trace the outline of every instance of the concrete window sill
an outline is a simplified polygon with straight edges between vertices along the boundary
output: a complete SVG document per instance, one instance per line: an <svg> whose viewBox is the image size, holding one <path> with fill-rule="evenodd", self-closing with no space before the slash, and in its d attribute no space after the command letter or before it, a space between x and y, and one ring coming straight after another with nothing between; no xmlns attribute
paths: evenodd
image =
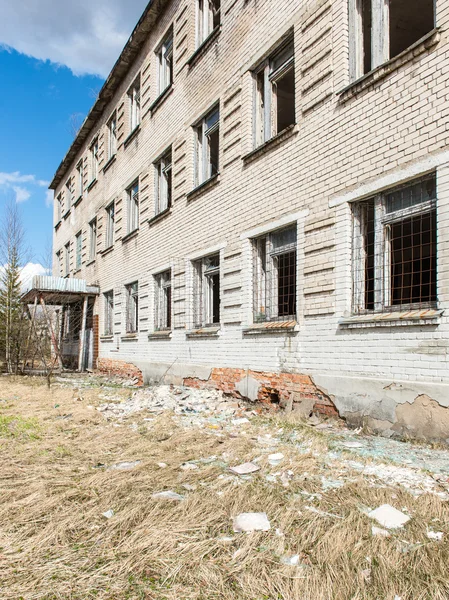
<svg viewBox="0 0 449 600"><path fill-rule="evenodd" d="M105 173L116 160L116 154L113 154L106 163L103 168L103 173Z"/></svg>
<svg viewBox="0 0 449 600"><path fill-rule="evenodd" d="M151 114L152 116L156 111L172 93L174 88L172 82L156 99L150 106L148 110Z"/></svg>
<svg viewBox="0 0 449 600"><path fill-rule="evenodd" d="M95 179L91 181L87 188L87 191L90 192L97 183L97 179L95 177Z"/></svg>
<svg viewBox="0 0 449 600"><path fill-rule="evenodd" d="M61 225L62 221L60 219L55 225L54 227L56 231Z"/></svg>
<svg viewBox="0 0 449 600"><path fill-rule="evenodd" d="M113 251L114 247L114 245L110 245L112 246L109 246L100 252L101 255L104 256L108 254Z"/></svg>
<svg viewBox="0 0 449 600"><path fill-rule="evenodd" d="M338 93L340 103L344 103L358 94L386 77L391 73L397 70L403 65L411 61L416 57L426 52L436 45L437 45L440 39L440 28L435 28L401 53L369 72L346 87Z"/></svg>
<svg viewBox="0 0 449 600"><path fill-rule="evenodd" d="M88 263L87 262L85 266L88 267L92 265L96 262L96 258L91 259Z"/></svg>
<svg viewBox="0 0 449 600"><path fill-rule="evenodd" d="M81 194L76 200L73 205L73 207L79 206L77 205L82 201L83 197Z"/></svg>
<svg viewBox="0 0 449 600"><path fill-rule="evenodd" d="M171 207L169 207L149 219L148 220L149 227L156 223L162 220L170 214L171 214Z"/></svg>
<svg viewBox="0 0 449 600"><path fill-rule="evenodd" d="M279 133L273 137L244 156L243 155L242 159L245 165L250 163L274 148L278 147L280 145L298 133L297 126L294 124L289 126Z"/></svg>
<svg viewBox="0 0 449 600"><path fill-rule="evenodd" d="M100 341L103 342L107 343L108 342L113 342L114 337L113 334L105 334L100 336Z"/></svg>
<svg viewBox="0 0 449 600"><path fill-rule="evenodd" d="M209 48L218 37L221 31L221 24L219 24L202 43L194 52L187 61L187 65L191 68L194 66L199 59Z"/></svg>
<svg viewBox="0 0 449 600"><path fill-rule="evenodd" d="M130 144L133 139L137 136L140 130L140 124L139 123L134 129L128 136L124 141L123 144L125 148Z"/></svg>
<svg viewBox="0 0 449 600"><path fill-rule="evenodd" d="M199 185L187 194L187 200L191 200L199 196L207 191L219 183L220 179L219 178L220 173L217 173Z"/></svg>
<svg viewBox="0 0 449 600"><path fill-rule="evenodd" d="M242 332L244 336L257 335L288 335L295 334L298 330L296 321L271 321L263 323L257 323L243 329Z"/></svg>
<svg viewBox="0 0 449 600"><path fill-rule="evenodd" d="M130 232L121 239L122 243L125 243L133 238L138 235L139 231L139 228L137 228Z"/></svg>
<svg viewBox="0 0 449 600"><path fill-rule="evenodd" d="M121 337L121 341L137 341L138 339L138 332L131 332L133 333L128 333L122 336Z"/></svg>
<svg viewBox="0 0 449 600"><path fill-rule="evenodd" d="M339 320L339 329L360 329L397 326L434 326L439 324L444 311L430 308L426 310L416 310L391 312L387 312L365 315L359 315Z"/></svg>
<svg viewBox="0 0 449 600"><path fill-rule="evenodd" d="M148 340L167 340L171 339L172 330L161 330L159 331L155 331L149 334L148 335Z"/></svg>
<svg viewBox="0 0 449 600"><path fill-rule="evenodd" d="M70 208L64 213L63 218L65 221L69 216L71 212L71 209Z"/></svg>
<svg viewBox="0 0 449 600"><path fill-rule="evenodd" d="M219 338L220 327L218 326L216 327L205 327L197 329L189 330L191 331L186 332L186 337L190 339L205 338Z"/></svg>

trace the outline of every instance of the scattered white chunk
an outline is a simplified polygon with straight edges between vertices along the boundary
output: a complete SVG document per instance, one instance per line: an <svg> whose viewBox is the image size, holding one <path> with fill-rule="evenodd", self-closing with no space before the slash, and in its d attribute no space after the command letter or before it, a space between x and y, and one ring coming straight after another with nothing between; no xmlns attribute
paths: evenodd
<svg viewBox="0 0 449 600"><path fill-rule="evenodd" d="M427 537L432 540L438 541L442 541L444 535L443 532L435 532L431 530L428 530L427 533Z"/></svg>
<svg viewBox="0 0 449 600"><path fill-rule="evenodd" d="M388 529L392 529L399 528L406 524L411 518L400 511L399 511L389 504L385 504L372 511L368 513L369 517L377 521L379 524Z"/></svg>
<svg viewBox="0 0 449 600"><path fill-rule="evenodd" d="M281 563L285 565L292 566L296 566L299 564L300 556L296 554L297 555L289 556L285 556L281 557Z"/></svg>
<svg viewBox="0 0 449 600"><path fill-rule="evenodd" d="M346 441L348 442L344 442L342 445L347 448L362 448L364 445L362 443L354 441Z"/></svg>
<svg viewBox="0 0 449 600"><path fill-rule="evenodd" d="M102 512L102 517L103 516L107 519L109 519L113 517L114 515L114 511L111 509L107 511L103 513Z"/></svg>
<svg viewBox="0 0 449 600"><path fill-rule="evenodd" d="M277 453L273 454L270 454L268 457L269 464L272 466L276 466L280 464L284 458L284 455L281 453Z"/></svg>
<svg viewBox="0 0 449 600"><path fill-rule="evenodd" d="M197 464L186 462L188 463L183 463L180 467L181 470L185 471L194 470L198 470L199 468Z"/></svg>
<svg viewBox="0 0 449 600"><path fill-rule="evenodd" d="M235 533L244 532L263 531L267 531L271 529L270 523L267 517L266 513L242 513L233 519L233 528Z"/></svg>
<svg viewBox="0 0 449 600"><path fill-rule="evenodd" d="M242 417L244 418L240 418L234 419L230 422L234 425L241 425L247 423L249 423L249 419L245 418L247 417Z"/></svg>
<svg viewBox="0 0 449 600"><path fill-rule="evenodd" d="M372 534L373 536L386 537L390 537L390 533L386 530L385 529L374 526L372 526Z"/></svg>
<svg viewBox="0 0 449 600"><path fill-rule="evenodd" d="M230 470L232 472L239 475L245 475L250 474L256 472L260 470L260 467L250 462L233 467L231 467Z"/></svg>
<svg viewBox="0 0 449 600"><path fill-rule="evenodd" d="M185 497L172 491L161 491L163 492L154 493L151 498L158 499L165 499L169 500L182 501Z"/></svg>

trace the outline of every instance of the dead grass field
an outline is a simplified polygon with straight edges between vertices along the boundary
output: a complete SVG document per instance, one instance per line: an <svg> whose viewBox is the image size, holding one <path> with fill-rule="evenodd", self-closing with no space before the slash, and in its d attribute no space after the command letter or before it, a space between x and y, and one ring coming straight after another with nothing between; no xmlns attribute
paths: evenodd
<svg viewBox="0 0 449 600"><path fill-rule="evenodd" d="M224 428L219 437L215 428L183 427L167 413L148 423L145 412L122 422L109 421L94 408L101 403L101 388L83 389L81 401L76 390L54 386L49 391L40 379L0 378L0 599L5 600L99 599L104 600L222 600L449 600L449 505L435 494L413 495L402 487L391 487L355 473L340 488L323 490L321 477L334 476L323 458L328 450L328 436L304 424L284 422L278 417L255 418L243 427L246 435L236 435ZM364 507L374 508L385 503L407 510L413 519L386 538L371 535L374 522L363 513ZM256 439L263 432L280 430L280 443L275 452L282 452L292 476L288 487L265 478L281 468L270 466ZM268 532L233 533L232 519L241 512L266 512L272 527ZM228 466L259 458L260 471L247 480L229 476ZM170 489L186 496L182 502L153 499L152 493ZM284 434L295 429L298 440L308 443L309 451L300 455ZM132 470L108 470L109 466L119 461L142 461ZM298 566L283 565L281 558L299 554ZM442 542L428 539L427 529L444 532ZM179 465L192 460L198 461L198 469L183 471ZM114 392L126 398L132 391L120 388ZM335 516L328 516L310 511L310 506ZM115 511L111 519L102 516L107 510ZM210 462L198 460L212 456L219 457Z"/></svg>

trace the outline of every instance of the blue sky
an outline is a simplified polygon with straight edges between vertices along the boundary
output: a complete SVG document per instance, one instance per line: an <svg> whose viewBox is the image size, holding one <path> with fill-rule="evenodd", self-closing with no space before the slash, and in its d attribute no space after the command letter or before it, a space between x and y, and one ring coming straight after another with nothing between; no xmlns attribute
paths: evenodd
<svg viewBox="0 0 449 600"><path fill-rule="evenodd" d="M93 3L89 0L67 0L63 3L58 0L22 0L18 2L0 0L0 98L0 213L7 200L12 199L20 204L33 263L41 263L52 234L52 210L49 204L48 184L74 138L73 123L80 125L93 103L94 99L146 5L146 0L97 0Z"/></svg>

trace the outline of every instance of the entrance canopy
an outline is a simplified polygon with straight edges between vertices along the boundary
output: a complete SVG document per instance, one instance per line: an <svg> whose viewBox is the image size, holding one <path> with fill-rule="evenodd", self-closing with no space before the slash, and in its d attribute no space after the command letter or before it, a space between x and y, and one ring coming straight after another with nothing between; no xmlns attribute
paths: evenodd
<svg viewBox="0 0 449 600"><path fill-rule="evenodd" d="M22 299L22 303L27 304L32 304L37 299L43 297L48 305L57 306L80 301L84 296L94 296L99 295L100 291L98 286L89 286L85 280L73 278L66 278L47 276L33 276L30 289L23 294Z"/></svg>

